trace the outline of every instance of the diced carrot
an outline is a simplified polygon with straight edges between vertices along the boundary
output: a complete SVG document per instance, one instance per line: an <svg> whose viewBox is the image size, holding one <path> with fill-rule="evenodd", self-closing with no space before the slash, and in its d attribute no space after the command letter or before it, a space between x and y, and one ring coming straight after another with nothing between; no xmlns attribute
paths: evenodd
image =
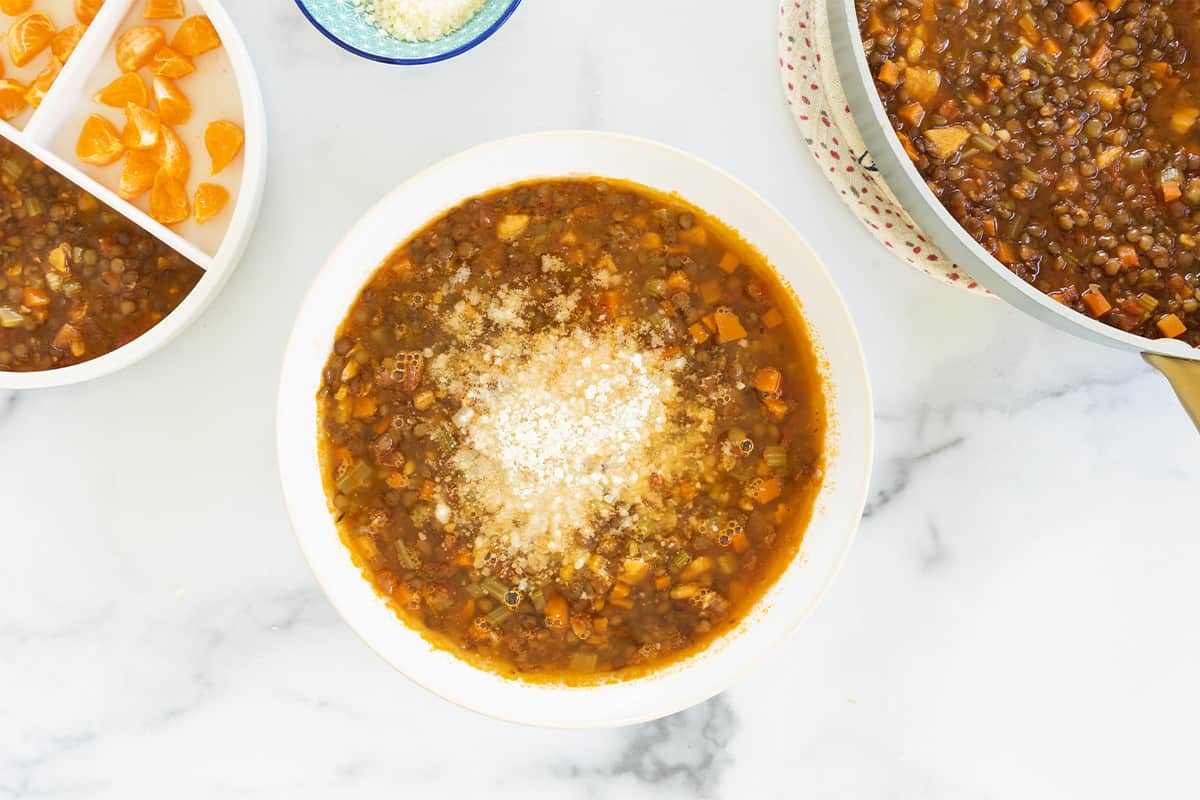
<svg viewBox="0 0 1200 800"><path fill-rule="evenodd" d="M693 245L703 245L707 243L708 237L706 229L702 225L696 224L693 227L683 231L679 235L679 239Z"/></svg>
<svg viewBox="0 0 1200 800"><path fill-rule="evenodd" d="M474 561L472 552L468 549L463 549L456 552L450 562L454 566L468 568L473 567Z"/></svg>
<svg viewBox="0 0 1200 800"><path fill-rule="evenodd" d="M419 494L420 499L424 501L429 501L433 499L436 489L436 484L434 481L426 479L422 483Z"/></svg>
<svg viewBox="0 0 1200 800"><path fill-rule="evenodd" d="M782 324L784 320L782 313L777 308L772 308L762 315L761 320L765 327L772 329Z"/></svg>
<svg viewBox="0 0 1200 800"><path fill-rule="evenodd" d="M1098 288L1090 288L1083 293L1081 299L1093 317L1099 318L1111 311L1112 307L1108 300Z"/></svg>
<svg viewBox="0 0 1200 800"><path fill-rule="evenodd" d="M717 329L715 315L714 313L710 313L702 316L701 321L704 327L712 333L716 333Z"/></svg>
<svg viewBox="0 0 1200 800"><path fill-rule="evenodd" d="M751 544L744 532L733 534L730 541L730 546L735 552L739 554L743 553L750 548Z"/></svg>
<svg viewBox="0 0 1200 800"><path fill-rule="evenodd" d="M894 87L898 84L900 76L900 70L894 62L887 60L881 66L877 75L878 80L886 85Z"/></svg>
<svg viewBox="0 0 1200 800"><path fill-rule="evenodd" d="M747 494L751 499L760 504L766 504L778 498L782 493L782 482L776 477L769 478L754 478L747 487Z"/></svg>
<svg viewBox="0 0 1200 800"><path fill-rule="evenodd" d="M720 299L722 294L720 286L717 281L713 280L700 284L699 288L701 299L707 304L715 303Z"/></svg>
<svg viewBox="0 0 1200 800"><path fill-rule="evenodd" d="M643 249L652 250L659 249L662 245L662 240L660 235L654 232L648 232L643 234L640 240L640 245Z"/></svg>
<svg viewBox="0 0 1200 800"><path fill-rule="evenodd" d="M554 629L560 629L565 628L568 622L569 611L567 601L562 595L555 593L547 598L542 613L547 627Z"/></svg>
<svg viewBox="0 0 1200 800"><path fill-rule="evenodd" d="M982 222L982 226L985 234L991 236L995 236L997 231L997 224L994 215L987 215Z"/></svg>
<svg viewBox="0 0 1200 800"><path fill-rule="evenodd" d="M1011 244L1006 241L1001 240L996 243L996 251L995 255L997 259L1006 265L1010 266L1017 263L1017 254Z"/></svg>
<svg viewBox="0 0 1200 800"><path fill-rule="evenodd" d="M670 585L671 580L669 575L664 574L655 578L654 584L655 588L660 590L665 588Z"/></svg>
<svg viewBox="0 0 1200 800"><path fill-rule="evenodd" d="M1037 23L1029 13L1025 13L1018 18L1017 23L1019 28L1030 43L1036 43L1040 41L1042 37Z"/></svg>
<svg viewBox="0 0 1200 800"><path fill-rule="evenodd" d="M1182 196L1178 181L1164 181L1161 186L1161 189L1164 201L1168 203L1173 202Z"/></svg>
<svg viewBox="0 0 1200 800"><path fill-rule="evenodd" d="M936 21L936 0L923 0L921 19L930 22Z"/></svg>
<svg viewBox="0 0 1200 800"><path fill-rule="evenodd" d="M868 18L866 27L868 32L873 36L885 32L887 29L879 15L873 9Z"/></svg>
<svg viewBox="0 0 1200 800"><path fill-rule="evenodd" d="M726 251L722 256L718 265L721 269L727 273L731 273L737 270L740 265L740 260L733 253Z"/></svg>
<svg viewBox="0 0 1200 800"><path fill-rule="evenodd" d="M592 625L594 633L602 635L607 633L609 622L608 618L599 616L597 616L592 618Z"/></svg>
<svg viewBox="0 0 1200 800"><path fill-rule="evenodd" d="M723 344L745 338L748 334L735 312L726 306L715 310L715 320L718 341Z"/></svg>
<svg viewBox="0 0 1200 800"><path fill-rule="evenodd" d="M706 327L701 322L691 324L688 329L689 333L697 344L703 344L712 336Z"/></svg>
<svg viewBox="0 0 1200 800"><path fill-rule="evenodd" d="M959 117L960 111L956 98L948 98L937 108L937 113L951 122Z"/></svg>
<svg viewBox="0 0 1200 800"><path fill-rule="evenodd" d="M1164 316L1158 320L1156 324L1163 336L1167 338L1176 338L1187 331L1186 325L1180 320L1178 316L1172 313Z"/></svg>
<svg viewBox="0 0 1200 800"><path fill-rule="evenodd" d="M776 394L780 389L782 381L782 376L780 371L773 367L765 367L757 370L753 384L754 388L759 391L768 394Z"/></svg>
<svg viewBox="0 0 1200 800"><path fill-rule="evenodd" d="M1053 38L1046 38L1039 44L1044 53L1053 57L1057 57L1062 51L1061 46Z"/></svg>
<svg viewBox="0 0 1200 800"><path fill-rule="evenodd" d="M1079 28L1089 25L1097 21L1099 17L1099 13L1093 4L1087 0L1079 0L1067 6L1068 18L1072 25Z"/></svg>
<svg viewBox="0 0 1200 800"><path fill-rule="evenodd" d="M1125 0L1105 0L1104 6L1111 12L1119 10L1124 4Z"/></svg>
<svg viewBox="0 0 1200 800"><path fill-rule="evenodd" d="M1170 128L1176 133L1182 135L1188 133L1196 123L1197 119L1200 118L1200 108L1188 106L1183 106L1173 109L1170 120Z"/></svg>
<svg viewBox="0 0 1200 800"><path fill-rule="evenodd" d="M376 398L367 396L369 397L364 397L356 398L353 403L352 414L355 418L364 418L373 416L377 410L378 404Z"/></svg>
<svg viewBox="0 0 1200 800"><path fill-rule="evenodd" d="M691 282L687 273L682 270L676 270L670 274L666 280L667 287L676 292L686 292L690 290L691 286Z"/></svg>
<svg viewBox="0 0 1200 800"><path fill-rule="evenodd" d="M50 305L51 301L51 297L45 290L38 288L24 288L22 295L22 304L32 309L41 308Z"/></svg>
<svg viewBox="0 0 1200 800"><path fill-rule="evenodd" d="M1101 69L1110 59L1112 55L1111 49L1106 41L1102 41L1095 49L1088 60L1089 65L1095 70Z"/></svg>
<svg viewBox="0 0 1200 800"><path fill-rule="evenodd" d="M899 139L905 152L913 162L919 161L920 155L910 137L903 133L897 131L897 136Z"/></svg>
<svg viewBox="0 0 1200 800"><path fill-rule="evenodd" d="M1167 62L1159 61L1153 61L1146 64L1147 69L1153 77L1161 81L1169 77L1172 73L1172 68Z"/></svg>
<svg viewBox="0 0 1200 800"><path fill-rule="evenodd" d="M904 84L910 98L915 101L927 105L934 100L941 86L941 74L937 70L923 67L907 66L904 71Z"/></svg>
<svg viewBox="0 0 1200 800"><path fill-rule="evenodd" d="M904 122L913 127L919 127L925 116L926 112L924 107L919 103L915 102L911 102L899 108L897 114Z"/></svg>
<svg viewBox="0 0 1200 800"><path fill-rule="evenodd" d="M1054 291L1047 294L1050 299L1062 305L1069 305L1066 297L1061 291Z"/></svg>
<svg viewBox="0 0 1200 800"><path fill-rule="evenodd" d="M1124 243L1117 246L1116 251L1117 256L1127 267L1136 267L1140 266L1140 260L1136 250L1131 244Z"/></svg>
<svg viewBox="0 0 1200 800"><path fill-rule="evenodd" d="M770 396L762 398L761 402L774 419L781 420L787 416L789 409L785 401L779 398Z"/></svg>

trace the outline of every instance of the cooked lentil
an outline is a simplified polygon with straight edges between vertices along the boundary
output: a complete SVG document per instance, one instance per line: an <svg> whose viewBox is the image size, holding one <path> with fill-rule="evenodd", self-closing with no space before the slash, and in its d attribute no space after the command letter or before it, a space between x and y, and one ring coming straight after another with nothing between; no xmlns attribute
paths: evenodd
<svg viewBox="0 0 1200 800"><path fill-rule="evenodd" d="M0 137L0 371L41 371L80 363L108 353L147 332L181 302L204 274L202 270L4 138Z"/></svg>
<svg viewBox="0 0 1200 800"><path fill-rule="evenodd" d="M1128 332L1151 338L1172 337L1200 347L1200 267L1195 246L1200 233L1200 80L1189 54L1200 44L1195 23L1200 2L1164 0L993 0L967 3L959 0L856 0L865 51L879 92L901 142L935 194L965 230L1017 275L1057 301Z"/></svg>
<svg viewBox="0 0 1200 800"><path fill-rule="evenodd" d="M368 281L338 332L319 389L321 453L328 501L354 560L403 620L460 657L508 676L575 683L632 677L697 651L739 622L797 553L821 481L826 413L816 357L794 302L759 255L724 225L682 201L624 182L580 179L523 184L470 200L428 225L394 253Z"/></svg>

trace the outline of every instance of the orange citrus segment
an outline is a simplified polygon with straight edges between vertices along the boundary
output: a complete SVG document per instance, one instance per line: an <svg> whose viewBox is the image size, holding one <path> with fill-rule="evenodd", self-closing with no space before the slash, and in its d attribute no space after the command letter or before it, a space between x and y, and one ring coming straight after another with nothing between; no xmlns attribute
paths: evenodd
<svg viewBox="0 0 1200 800"><path fill-rule="evenodd" d="M242 148L244 140L244 135L240 127L230 121L220 120L209 124L205 132L205 145L212 161L212 175L217 175L227 167L234 159Z"/></svg>
<svg viewBox="0 0 1200 800"><path fill-rule="evenodd" d="M160 169L155 175L150 196L150 217L166 225L171 225L187 219L190 214L190 207L186 191L182 182L174 177L164 169Z"/></svg>
<svg viewBox="0 0 1200 800"><path fill-rule="evenodd" d="M122 199L131 200L150 190L159 169L158 159L151 151L133 150L127 153L121 174L118 189L118 194Z"/></svg>
<svg viewBox="0 0 1200 800"><path fill-rule="evenodd" d="M51 42L51 48L55 57L65 64L68 59L81 40L86 30L87 26L80 23L61 29L54 37Z"/></svg>
<svg viewBox="0 0 1200 800"><path fill-rule="evenodd" d="M123 33L116 41L116 62L123 72L134 72L149 63L154 54L166 44L166 36L162 29L155 26L145 25L131 28Z"/></svg>
<svg viewBox="0 0 1200 800"><path fill-rule="evenodd" d="M172 81L166 78L156 76L153 80L153 92L160 118L165 125L183 125L191 118L192 106L187 98Z"/></svg>
<svg viewBox="0 0 1200 800"><path fill-rule="evenodd" d="M179 53L169 46L164 46L157 51L150 62L150 70L157 76L169 78L178 78L183 77L195 71L196 67L190 58Z"/></svg>
<svg viewBox="0 0 1200 800"><path fill-rule="evenodd" d="M221 46L221 40L216 30L207 16L193 16L183 21L175 33L171 41L171 46L176 50L186 56L192 57L217 48Z"/></svg>
<svg viewBox="0 0 1200 800"><path fill-rule="evenodd" d="M93 98L95 102L118 108L125 108L128 103L133 103L147 108L149 102L148 91L142 78L135 72L127 72L96 93Z"/></svg>
<svg viewBox="0 0 1200 800"><path fill-rule="evenodd" d="M186 182L190 174L191 164L190 156L186 147L172 128L163 125L160 132L160 143L155 153L159 165L169 174L181 182Z"/></svg>
<svg viewBox="0 0 1200 800"><path fill-rule="evenodd" d="M148 150L154 148L159 144L161 124L157 114L150 110L131 102L126 105L126 114L127 122L122 137L122 144L127 148L133 150Z"/></svg>
<svg viewBox="0 0 1200 800"><path fill-rule="evenodd" d="M230 198L229 191L222 186L210 183L201 183L197 188L194 199L194 217L197 224L203 224L219 214L224 209Z"/></svg>
<svg viewBox="0 0 1200 800"><path fill-rule="evenodd" d="M146 0L143 12L143 18L148 20L167 19L178 19L184 17L184 9L183 0Z"/></svg>
<svg viewBox="0 0 1200 800"><path fill-rule="evenodd" d="M32 0L0 0L0 12L9 15L15 15L23 13L29 10L32 6Z"/></svg>
<svg viewBox="0 0 1200 800"><path fill-rule="evenodd" d="M50 44L55 35L55 28L50 18L42 12L35 11L24 14L15 21L8 32L8 47L10 58L15 66L20 67L25 65Z"/></svg>
<svg viewBox="0 0 1200 800"><path fill-rule="evenodd" d="M52 56L45 67L27 87L25 98L29 105L35 108L39 106L62 69L62 63L57 58Z"/></svg>
<svg viewBox="0 0 1200 800"><path fill-rule="evenodd" d="M0 119L10 120L22 112L27 104L25 97L26 88L19 83L10 79L0 79Z"/></svg>
<svg viewBox="0 0 1200 800"><path fill-rule="evenodd" d="M86 163L102 166L110 164L117 160L123 152L120 136L110 121L96 114L91 114L82 127L76 147L76 156Z"/></svg>
<svg viewBox="0 0 1200 800"><path fill-rule="evenodd" d="M77 19L82 23L86 25L92 22L102 5L104 0L75 0L74 4L74 8Z"/></svg>

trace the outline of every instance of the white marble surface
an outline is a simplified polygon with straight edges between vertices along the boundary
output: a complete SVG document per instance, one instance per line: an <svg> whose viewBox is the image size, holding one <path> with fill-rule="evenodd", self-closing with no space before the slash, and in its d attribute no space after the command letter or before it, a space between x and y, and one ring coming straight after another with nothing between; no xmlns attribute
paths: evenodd
<svg viewBox="0 0 1200 800"><path fill-rule="evenodd" d="M227 0L260 69L272 130L270 180L258 232L239 271L203 319L167 349L126 372L85 386L0 397L0 798L320 798L433 797L934 799L1195 797L1200 658L1196 564L1200 562L1200 441L1162 380L1128 354L1088 346L1031 321L1002 304L937 285L894 262L857 227L808 159L783 103L775 70L775 0L527 0L496 38L463 58L428 68L387 68L348 57L311 30L288 0ZM848 565L819 611L775 659L716 700L673 718L628 730L570 733L525 729L476 717L409 685L354 637L318 591L288 529L275 476L272 422L277 371L291 319L325 253L369 203L419 168L475 143L528 130L586 126L650 136L693 151L749 182L793 219L828 263L858 321L874 379L879 417L878 460L869 510Z"/></svg>

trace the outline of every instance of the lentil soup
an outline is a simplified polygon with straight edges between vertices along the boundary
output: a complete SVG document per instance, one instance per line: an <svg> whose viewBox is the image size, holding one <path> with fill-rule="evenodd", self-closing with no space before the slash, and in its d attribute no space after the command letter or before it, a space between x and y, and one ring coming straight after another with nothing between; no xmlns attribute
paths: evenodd
<svg viewBox="0 0 1200 800"><path fill-rule="evenodd" d="M181 303L204 274L200 268L4 138L0 137L0 370L26 372L48 370L81 363L113 351L148 331Z"/></svg>
<svg viewBox="0 0 1200 800"><path fill-rule="evenodd" d="M698 652L741 621L797 554L823 479L827 412L817 360L796 303L761 256L727 227L682 200L630 183L595 178L527 182L469 200L431 223L396 250L367 281L338 332L318 390L320 454L326 494L340 534L357 566L403 620L437 646L503 676L576 685L636 677Z"/></svg>
<svg viewBox="0 0 1200 800"><path fill-rule="evenodd" d="M1200 142L1200 75L1190 54L1200 43L1196 28L1197 0L993 0L967 3L960 0L855 0L863 43L880 96L902 145L936 196L967 232L1018 276L1060 303L1123 330L1149 338L1174 338L1200 347Z"/></svg>

